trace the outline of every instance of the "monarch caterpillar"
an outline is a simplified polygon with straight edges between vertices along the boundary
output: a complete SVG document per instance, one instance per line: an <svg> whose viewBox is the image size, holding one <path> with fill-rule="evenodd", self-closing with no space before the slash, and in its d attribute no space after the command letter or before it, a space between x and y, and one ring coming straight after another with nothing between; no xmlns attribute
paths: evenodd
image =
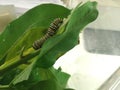
<svg viewBox="0 0 120 90"><path fill-rule="evenodd" d="M50 37L51 37L56 34L57 31L61 24L63 23L63 19L59 18L56 18L50 25L46 34L41 38L37 40L33 43L32 47L36 50L42 47L43 43Z"/></svg>

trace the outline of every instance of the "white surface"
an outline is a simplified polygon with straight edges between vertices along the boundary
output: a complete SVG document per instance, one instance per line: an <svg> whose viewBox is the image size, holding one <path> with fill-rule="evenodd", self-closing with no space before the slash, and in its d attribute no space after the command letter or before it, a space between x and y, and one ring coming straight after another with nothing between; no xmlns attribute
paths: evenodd
<svg viewBox="0 0 120 90"><path fill-rule="evenodd" d="M105 30L120 31L120 7L116 7L106 6L99 6L98 11L99 9L99 14L97 19L92 23L88 25L89 28L93 28L98 29Z"/></svg>
<svg viewBox="0 0 120 90"><path fill-rule="evenodd" d="M2 5L7 4L12 4L16 6L16 7L27 8L31 8L42 3L52 3L61 4L63 3L59 1L61 0L0 0L0 4L4 4Z"/></svg>
<svg viewBox="0 0 120 90"><path fill-rule="evenodd" d="M81 45L76 46L75 48L70 51L65 55L59 59L55 65L56 68L60 66L63 68L63 71L70 73L72 76L69 81L68 86L69 84L69 87L75 88L77 90L97 90L113 73L120 65L120 56L103 55L99 54L93 54L89 53L84 50L84 47L82 39L81 40Z"/></svg>
<svg viewBox="0 0 120 90"><path fill-rule="evenodd" d="M63 70L64 71L69 73L72 75L68 83L69 87L72 87L77 90L96 90L111 76L118 67L120 67L120 56L105 55L97 54L92 54L85 51L82 37L81 35L80 41L81 43L82 44L77 46L65 55L58 60L55 66L55 67L62 66ZM101 9L103 9L99 14L103 16L99 18L99 22L94 23L92 27L95 28L94 24L97 24L98 28L101 29L111 29L118 30L120 29L119 25L120 21L119 14L120 14L119 9L120 4L117 3L117 1L107 0L95 0L99 2L98 5L102 5L105 6ZM104 10L103 8L106 7L106 6L109 7ZM79 2L82 1L86 1L84 0L78 0ZM104 23L104 25L102 24L100 24L100 23ZM71 0L72 1L74 2L75 1ZM100 20L101 19L102 17L102 20ZM110 24L111 22L111 26ZM113 7L115 8L112 8Z"/></svg>
<svg viewBox="0 0 120 90"><path fill-rule="evenodd" d="M0 0L0 5L13 5L17 8L15 8L17 12L17 16L21 15L21 13L23 13L27 11L27 10L32 8L38 5L46 3L53 3L63 5L63 3L59 0Z"/></svg>

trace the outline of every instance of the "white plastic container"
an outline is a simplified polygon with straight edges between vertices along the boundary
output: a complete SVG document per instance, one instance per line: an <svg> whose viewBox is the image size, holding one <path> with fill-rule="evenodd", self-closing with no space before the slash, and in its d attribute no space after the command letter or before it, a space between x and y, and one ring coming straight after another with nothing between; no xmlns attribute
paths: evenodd
<svg viewBox="0 0 120 90"><path fill-rule="evenodd" d="M88 25L86 29L85 29L83 33L84 39L84 43L85 49L89 52L96 53L105 54L116 55L120 55L120 38L119 40L120 36L120 7L103 6L99 6L98 11L99 9L99 15L96 21Z"/></svg>
<svg viewBox="0 0 120 90"><path fill-rule="evenodd" d="M13 5L0 5L0 32L4 31L3 30L9 22L11 22L14 18L15 20L16 14L15 13L15 9Z"/></svg>

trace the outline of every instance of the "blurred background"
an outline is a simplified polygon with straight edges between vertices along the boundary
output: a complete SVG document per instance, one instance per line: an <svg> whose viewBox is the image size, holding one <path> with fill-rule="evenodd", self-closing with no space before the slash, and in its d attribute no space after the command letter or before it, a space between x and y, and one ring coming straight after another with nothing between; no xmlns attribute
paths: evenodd
<svg viewBox="0 0 120 90"><path fill-rule="evenodd" d="M74 88L77 90L120 90L119 85L119 80L120 76L119 72L120 62L120 38L119 40L120 34L120 0L93 0L98 2L98 6L99 14L98 18L95 21L84 28L83 32L80 33L80 44L75 47L59 59L54 66L56 68L60 66L62 67L63 71L67 72L72 75L68 83L68 87ZM89 1L87 0L0 0L0 32L4 31L5 26L10 22L21 15L28 10L37 5L44 3L53 3L63 5L68 8L73 8L79 3Z"/></svg>

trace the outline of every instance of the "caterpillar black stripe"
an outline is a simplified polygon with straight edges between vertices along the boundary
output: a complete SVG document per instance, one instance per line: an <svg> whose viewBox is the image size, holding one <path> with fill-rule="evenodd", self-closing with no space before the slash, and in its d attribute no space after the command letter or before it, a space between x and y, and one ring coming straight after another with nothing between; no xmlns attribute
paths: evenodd
<svg viewBox="0 0 120 90"><path fill-rule="evenodd" d="M42 47L43 43L50 37L51 37L56 34L57 31L63 22L63 19L59 18L56 18L50 25L50 27L49 27L47 32L43 37L38 40L37 40L33 43L32 47L36 50Z"/></svg>

